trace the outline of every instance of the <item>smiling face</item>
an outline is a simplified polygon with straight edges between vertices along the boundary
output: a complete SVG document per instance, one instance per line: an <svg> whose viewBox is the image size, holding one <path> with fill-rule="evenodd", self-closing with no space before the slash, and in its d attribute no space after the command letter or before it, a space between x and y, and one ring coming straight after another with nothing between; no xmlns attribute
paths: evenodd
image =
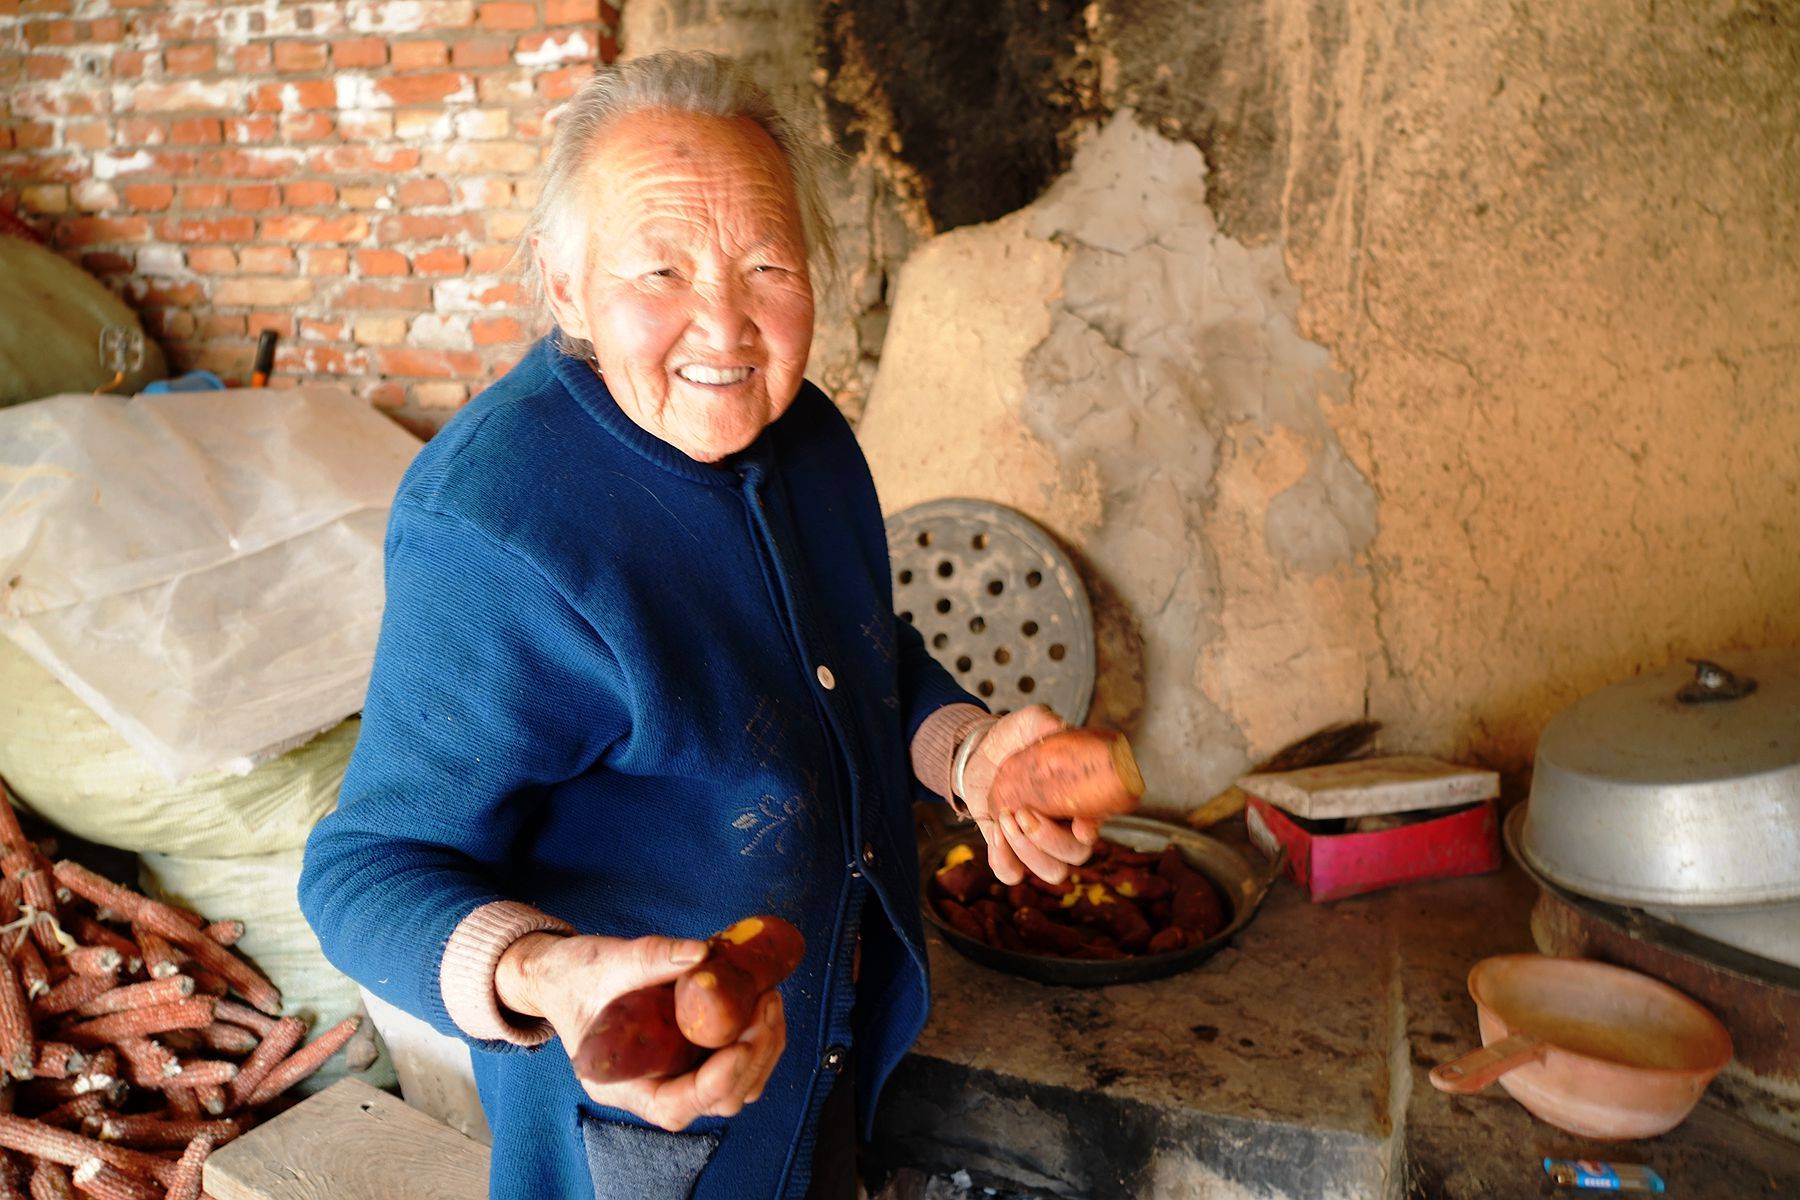
<svg viewBox="0 0 1800 1200"><path fill-rule="evenodd" d="M776 142L751 120L648 110L621 118L602 133L572 202L587 221L586 271L560 276L542 244L536 247L553 313L566 334L592 342L604 381L622 410L639 426L700 462L715 462L746 447L791 405L801 384L812 335L813 299L802 224L788 169Z"/></svg>

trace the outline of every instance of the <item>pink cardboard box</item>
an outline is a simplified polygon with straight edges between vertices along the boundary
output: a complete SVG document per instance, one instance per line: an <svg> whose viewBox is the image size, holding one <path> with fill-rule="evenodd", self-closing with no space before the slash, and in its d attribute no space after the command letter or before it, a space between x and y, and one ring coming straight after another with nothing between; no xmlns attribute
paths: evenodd
<svg viewBox="0 0 1800 1200"><path fill-rule="evenodd" d="M1448 810L1430 819L1374 832L1326 832L1339 826L1337 821L1318 822L1295 817L1254 795L1249 798L1246 819L1251 837L1271 857L1279 849L1287 850L1286 873L1302 887L1313 902L1330 901L1408 883L1486 873L1501 866L1498 814L1494 803L1485 800Z"/></svg>

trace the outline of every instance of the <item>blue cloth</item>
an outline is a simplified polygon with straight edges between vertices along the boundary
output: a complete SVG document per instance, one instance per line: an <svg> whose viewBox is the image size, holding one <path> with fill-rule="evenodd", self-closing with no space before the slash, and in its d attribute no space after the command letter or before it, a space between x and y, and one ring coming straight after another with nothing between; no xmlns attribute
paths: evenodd
<svg viewBox="0 0 1800 1200"><path fill-rule="evenodd" d="M719 1143L693 1194L702 1200L803 1196L818 1112L833 1082L831 1049L855 1046L859 1109L868 1119L881 1086L925 1023L928 991L909 800L925 794L912 778L907 747L920 722L945 703L972 702L893 613L884 529L872 481L849 426L811 384L749 449L718 466L700 465L631 423L590 369L545 341L460 414L421 451L397 494L386 543L387 603L360 735L336 810L311 835L300 885L301 904L331 961L382 997L452 1035L437 976L445 942L468 912L495 899L523 900L592 934L704 936L749 913L776 913L805 932L808 955L784 988L789 1045L762 1098L736 1118L696 1123ZM558 1041L531 1053L505 1043L474 1043L475 1076L494 1131L491 1194L496 1199L594 1196L585 1147L594 1123L642 1123L589 1102ZM860 982L850 976L857 933L863 935Z"/></svg>

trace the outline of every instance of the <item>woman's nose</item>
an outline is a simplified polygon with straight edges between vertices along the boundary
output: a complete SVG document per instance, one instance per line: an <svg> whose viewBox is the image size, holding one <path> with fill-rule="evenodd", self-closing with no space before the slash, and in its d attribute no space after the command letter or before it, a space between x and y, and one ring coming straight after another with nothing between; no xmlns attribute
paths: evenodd
<svg viewBox="0 0 1800 1200"><path fill-rule="evenodd" d="M719 351L735 350L751 344L755 327L749 308L747 290L736 283L729 281L696 290L697 302L693 320L708 348Z"/></svg>

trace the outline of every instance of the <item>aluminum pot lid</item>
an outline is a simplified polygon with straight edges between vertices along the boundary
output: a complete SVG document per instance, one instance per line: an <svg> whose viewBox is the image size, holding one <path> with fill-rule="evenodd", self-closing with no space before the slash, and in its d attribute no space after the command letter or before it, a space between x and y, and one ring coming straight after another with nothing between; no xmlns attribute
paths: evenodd
<svg viewBox="0 0 1800 1200"><path fill-rule="evenodd" d="M1756 651L1676 664L1602 689L1575 703L1549 723L1538 745L1537 759L1597 781L1663 787L1757 778L1800 765L1800 655L1792 651Z"/></svg>

